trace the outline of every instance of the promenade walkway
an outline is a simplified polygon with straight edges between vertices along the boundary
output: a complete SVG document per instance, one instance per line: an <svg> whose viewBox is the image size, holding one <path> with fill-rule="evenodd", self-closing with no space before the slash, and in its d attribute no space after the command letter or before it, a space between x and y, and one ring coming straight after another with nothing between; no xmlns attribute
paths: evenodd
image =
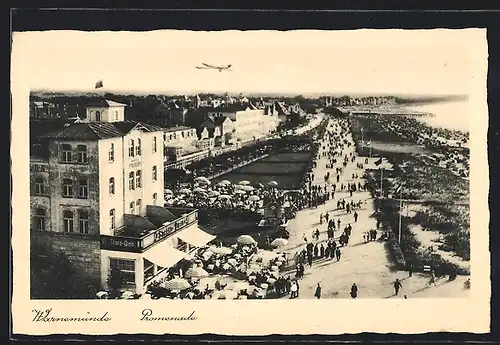
<svg viewBox="0 0 500 345"><path fill-rule="evenodd" d="M310 242L312 234L318 228L320 232L319 242L327 241L326 222L320 225L319 220L320 213L328 212L336 221L340 218L342 230L349 222L353 229L350 237L348 246L341 248L341 258L339 262L335 259L323 259L315 260L312 267L306 266L304 277L299 280L300 290L299 298L314 298L314 294L317 283L322 285L322 298L350 298L350 287L355 282L359 289L359 298L402 298L405 294L409 297L467 297L467 290L463 290L463 283L467 277L459 277L453 283L445 280L436 280L437 286L428 286L429 277L415 273L410 279L407 272L394 270L387 251L383 242L375 241L364 243L363 232L376 228L376 220L372 215L374 211L372 199L369 192L360 191L354 192L352 198L347 191L340 191L340 184L364 182L364 170L357 168L357 163L364 163L365 157L358 157L355 162L350 162L344 170L336 189L335 198L316 208L305 209L298 212L296 217L289 224L290 237L288 245L283 250L292 254L303 249L305 245L303 237L304 232ZM331 177L327 189L331 191L331 183L336 182L335 167L331 169L325 169L329 158L320 156L317 162L317 166L314 170L314 184L325 186L324 176L329 170ZM357 202L361 200L363 204L361 210L357 209L358 221L354 222L353 213L347 214L345 210L337 210L337 203L338 199L345 199L346 203L352 201ZM397 277L402 281L403 287L398 296L394 296L393 282ZM378 158L370 158L368 164L363 165L365 169L375 168L374 163ZM355 148L352 144L350 148L344 148L344 154L355 153ZM329 125L329 131L332 124L338 119L331 119ZM295 276L295 271L289 271L290 278ZM352 173L358 174L358 179L352 179ZM342 231L335 231L336 238L341 235ZM349 133L346 139L353 142L352 137ZM337 167L342 163L338 162Z"/></svg>

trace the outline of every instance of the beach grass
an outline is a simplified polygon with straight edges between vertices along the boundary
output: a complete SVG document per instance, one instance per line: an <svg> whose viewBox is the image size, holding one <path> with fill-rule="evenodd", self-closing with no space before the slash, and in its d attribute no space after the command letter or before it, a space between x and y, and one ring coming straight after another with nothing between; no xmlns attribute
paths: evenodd
<svg viewBox="0 0 500 345"><path fill-rule="evenodd" d="M439 252L448 252L466 261L470 261L469 180L460 175L459 171L450 167L450 161L468 170L469 149L461 147L448 147L437 141L423 140L421 133L433 137L432 128L413 119L398 115L382 115L372 114L351 117L350 121L359 155L364 156L370 155L383 158L393 165L392 170L384 170L383 174L382 191L380 187L381 170L375 169L367 172L367 178L373 194L377 199L376 204L380 220L399 238L399 202L395 199L400 197L393 194L397 184L403 184L402 197L405 207L414 204L419 205L419 209L407 217L403 207L402 211L401 241L398 245L404 258L399 258L396 252L394 259L399 266L406 265L410 262L414 268L429 264L447 272L454 270L459 274L469 274L468 270L447 260ZM424 231L437 231L441 238L437 248L423 246L411 229L415 225L420 225ZM370 146L365 145L367 140L371 140ZM444 134L454 133L449 131Z"/></svg>

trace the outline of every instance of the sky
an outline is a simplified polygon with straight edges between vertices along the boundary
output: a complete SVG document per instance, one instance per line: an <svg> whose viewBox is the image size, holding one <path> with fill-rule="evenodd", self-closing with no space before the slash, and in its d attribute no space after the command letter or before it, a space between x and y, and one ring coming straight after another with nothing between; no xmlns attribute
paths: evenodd
<svg viewBox="0 0 500 345"><path fill-rule="evenodd" d="M169 30L148 32L95 32L57 31L14 33L12 51L12 64L13 82L20 79L29 90L80 91L91 91L98 80L103 79L104 91L117 92L174 93L221 92L238 93L347 94L470 94L470 82L475 76L471 61L475 48L471 40L483 37L472 30L372 30L338 31L246 31L198 32ZM232 72L195 69L203 62L216 65L232 64Z"/></svg>

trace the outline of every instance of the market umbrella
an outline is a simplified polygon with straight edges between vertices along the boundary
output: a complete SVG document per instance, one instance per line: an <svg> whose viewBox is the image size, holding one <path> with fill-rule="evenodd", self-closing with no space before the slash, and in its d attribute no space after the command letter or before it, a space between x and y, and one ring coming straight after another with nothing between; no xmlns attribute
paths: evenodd
<svg viewBox="0 0 500 345"><path fill-rule="evenodd" d="M193 191L195 192L202 193L206 192L206 190L200 187L196 187L198 188L194 188Z"/></svg>
<svg viewBox="0 0 500 345"><path fill-rule="evenodd" d="M165 288L169 290L183 290L187 289L191 286L188 281L182 278L175 278L171 280L166 282L165 284Z"/></svg>
<svg viewBox="0 0 500 345"><path fill-rule="evenodd" d="M96 295L98 299L102 299L107 297L108 296L108 292L106 291L99 291Z"/></svg>
<svg viewBox="0 0 500 345"><path fill-rule="evenodd" d="M231 182L228 180L223 180L219 182L219 184L224 186L231 185Z"/></svg>
<svg viewBox="0 0 500 345"><path fill-rule="evenodd" d="M227 255L232 253L232 249L227 247L211 247L209 250L216 254Z"/></svg>
<svg viewBox="0 0 500 345"><path fill-rule="evenodd" d="M194 180L199 183L208 183L206 182L210 183L210 180L208 178L201 176L197 177Z"/></svg>
<svg viewBox="0 0 500 345"><path fill-rule="evenodd" d="M245 186L250 184L250 182L246 180L242 180L244 181L240 181L239 184L240 185Z"/></svg>
<svg viewBox="0 0 500 345"><path fill-rule="evenodd" d="M268 184L268 186L273 187L274 187L278 186L278 182L274 181L270 181Z"/></svg>
<svg viewBox="0 0 500 345"><path fill-rule="evenodd" d="M283 238L277 238L271 242L271 246L276 247L282 247L287 245L289 241Z"/></svg>
<svg viewBox="0 0 500 345"><path fill-rule="evenodd" d="M258 183L257 187L258 186L260 188L264 188L265 187L262 183Z"/></svg>
<svg viewBox="0 0 500 345"><path fill-rule="evenodd" d="M164 194L169 194L167 195L173 194L173 191L169 189L165 189L164 192Z"/></svg>
<svg viewBox="0 0 500 345"><path fill-rule="evenodd" d="M228 200L232 198L230 197L232 196L228 195L222 194L224 195L219 195L218 198L220 199L224 199Z"/></svg>
<svg viewBox="0 0 500 345"><path fill-rule="evenodd" d="M256 243L256 241L249 235L242 235L238 237L237 242L237 243L245 245L251 245Z"/></svg>
<svg viewBox="0 0 500 345"><path fill-rule="evenodd" d="M234 189L237 190L241 190L245 189L245 186L241 185L234 185Z"/></svg>
<svg viewBox="0 0 500 345"><path fill-rule="evenodd" d="M241 189L247 191L251 191L255 190L255 188L249 185L245 185L244 187L243 185Z"/></svg>
<svg viewBox="0 0 500 345"><path fill-rule="evenodd" d="M190 194L191 192L191 190L187 188L183 188L179 190L179 193L184 194Z"/></svg>
<svg viewBox="0 0 500 345"><path fill-rule="evenodd" d="M201 267L190 267L186 272L184 276L187 278L200 278L209 276L209 273L206 271Z"/></svg>
<svg viewBox="0 0 500 345"><path fill-rule="evenodd" d="M252 195L247 199L250 201L259 201L260 199L260 197L256 195Z"/></svg>
<svg viewBox="0 0 500 345"><path fill-rule="evenodd" d="M217 197L221 195L221 193L217 191L211 190L213 191L211 191L207 194L211 197Z"/></svg>
<svg viewBox="0 0 500 345"><path fill-rule="evenodd" d="M236 299L238 296L237 292L228 289L228 290L217 291L213 293L212 298L213 299L220 299L218 298L225 299Z"/></svg>
<svg viewBox="0 0 500 345"><path fill-rule="evenodd" d="M248 289L250 285L248 282L242 281L236 281L232 283L229 283L227 288L234 291L239 291Z"/></svg>
<svg viewBox="0 0 500 345"><path fill-rule="evenodd" d="M134 294L134 293L130 291L126 291L122 293L121 298L124 299L130 299Z"/></svg>
<svg viewBox="0 0 500 345"><path fill-rule="evenodd" d="M239 189L240 190L235 190L234 193L237 194L242 195L246 194L246 191Z"/></svg>

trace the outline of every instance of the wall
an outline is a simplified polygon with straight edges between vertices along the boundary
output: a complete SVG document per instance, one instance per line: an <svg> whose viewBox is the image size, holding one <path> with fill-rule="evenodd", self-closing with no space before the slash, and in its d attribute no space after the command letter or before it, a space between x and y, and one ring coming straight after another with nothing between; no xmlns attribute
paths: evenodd
<svg viewBox="0 0 500 345"><path fill-rule="evenodd" d="M100 183L99 178L99 158L97 141L92 142L74 141L69 142L63 141L50 141L49 146L50 157L49 160L49 182L50 211L51 230L57 232L63 232L63 210L70 210L74 212L74 230L78 232L78 210L83 209L89 211L89 233L95 234L99 234L99 187ZM61 156L62 152L61 148L62 144L68 144L72 146L73 150L73 161L76 161L77 153L76 149L77 145L87 145L87 153L88 163L61 163ZM88 199L81 199L77 197L78 187L78 179L83 177L87 178L88 184ZM74 197L68 198L63 196L63 179L70 178L73 182L73 193Z"/></svg>
<svg viewBox="0 0 500 345"><path fill-rule="evenodd" d="M164 164L163 147L163 131L153 132L147 132L139 130L133 130L123 138L123 143L124 147L123 154L123 170L124 202L123 207L124 213L130 213L129 208L130 203L141 199L141 214L144 214L146 205L153 205L153 194L157 192L157 205L164 205L164 179L163 168ZM128 179L129 173L132 171L136 172L138 170L142 170L142 187L129 190ZM141 156L128 157L129 139L134 139L135 144L140 137L141 141ZM157 150L154 154L152 150L153 144L153 137L157 137ZM153 181L153 166L157 166L157 181Z"/></svg>
<svg viewBox="0 0 500 345"><path fill-rule="evenodd" d="M107 235L113 235L113 232L110 228L110 222L109 213L111 209L115 209L115 224L117 228L123 225L123 211L124 203L123 199L124 193L124 173L123 168L124 150L128 157L128 148L124 148L124 143L121 137L99 141L98 147L99 165L99 188L100 216L99 220L100 224L100 234ZM112 176L115 180L115 195L109 195L109 180ZM112 142L114 145L114 161L109 162L109 149Z"/></svg>
<svg viewBox="0 0 500 345"><path fill-rule="evenodd" d="M101 114L101 118L100 122L115 122L124 121L125 107L121 106L115 107L86 107L87 122L96 122L96 113L98 110Z"/></svg>
<svg viewBox="0 0 500 345"><path fill-rule="evenodd" d="M94 235L71 234L65 233L41 232L31 231L31 239L32 243L36 243L43 246L53 253L58 252L62 252L66 254L72 266L78 275L90 285L93 284L99 286L101 279L101 266L100 241L98 236Z"/></svg>
<svg viewBox="0 0 500 345"><path fill-rule="evenodd" d="M51 212L50 192L53 187L50 182L49 173L49 165L48 161L44 161L40 160L30 159L30 210L31 228L34 229L35 227L34 218L38 207L43 208L46 212L46 218L45 222L46 230L50 232L51 226L49 219ZM44 184L44 195L35 195L35 182L37 177L43 178Z"/></svg>

